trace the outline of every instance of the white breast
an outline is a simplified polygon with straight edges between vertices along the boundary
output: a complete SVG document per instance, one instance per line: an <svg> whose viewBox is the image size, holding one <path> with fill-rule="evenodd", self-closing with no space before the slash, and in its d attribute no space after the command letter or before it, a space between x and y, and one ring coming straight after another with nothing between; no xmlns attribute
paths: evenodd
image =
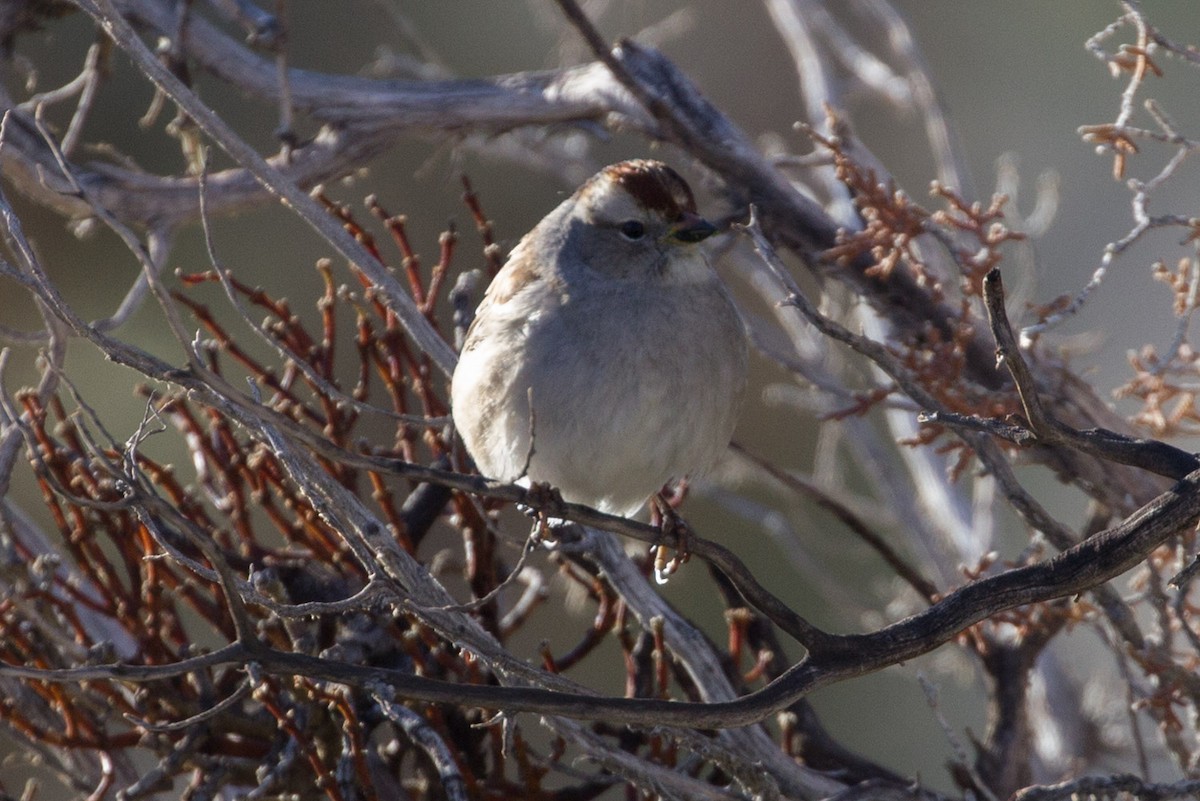
<svg viewBox="0 0 1200 801"><path fill-rule="evenodd" d="M745 381L746 344L741 324L730 300L709 271L708 281L660 286L654 292L636 293L581 292L556 312L512 320L505 336L492 335L465 353L453 380L453 404L459 429L482 473L507 481L517 480L528 464L528 479L554 485L568 501L581 502L615 514L633 515L667 481L707 469L730 442Z"/></svg>

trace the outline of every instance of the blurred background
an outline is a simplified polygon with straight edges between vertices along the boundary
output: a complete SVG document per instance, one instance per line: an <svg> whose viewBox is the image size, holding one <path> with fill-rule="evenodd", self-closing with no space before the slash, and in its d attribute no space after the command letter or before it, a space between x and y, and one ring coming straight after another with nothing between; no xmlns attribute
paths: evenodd
<svg viewBox="0 0 1200 801"><path fill-rule="evenodd" d="M1021 185L1014 211L1021 216L1034 210L1039 181L1057 180L1057 213L1050 225L1013 254L1004 267L1006 281L1021 291L1009 314L1021 319L1020 300L1041 304L1084 287L1108 245L1132 227L1128 191L1113 177L1111 160L1080 140L1078 127L1114 120L1123 86L1084 44L1121 14L1119 3L961 3L950 0L896 0L926 61L968 169L966 195L986 200L996 188L999 159L1012 156ZM385 76L406 57L431 58L450 76L481 78L591 60L549 2L351 0L289 3L291 66L333 73ZM635 36L659 46L735 122L770 149L805 154L811 145L792 125L805 114L793 62L761 5L709 0L630 0L590 5L606 37ZM573 188L554 175L490 156L476 141L467 148L446 137L411 137L356 176L328 188L367 221L360 198L373 192L391 213L406 213L413 244L430 264L437 259L437 236L452 219L462 235L456 266L466 270L483 264L469 215L460 200L459 174L468 173L505 250ZM892 580L883 565L822 513L762 491L757 497L775 515L754 529L721 505L722 482L738 483L735 471L724 471L684 509L703 534L733 547L767 585L817 623L844 630L877 625L890 615L861 596L845 601L811 579L814 565L834 583L857 590ZM958 731L983 729L978 678L962 658L941 652L910 665L820 691L812 699L834 735L896 770L948 790L944 764L953 753L912 675L920 669L936 676L944 715ZM1126 353L1150 342L1164 348L1174 332L1168 290L1150 277L1150 263L1186 254L1174 233L1140 244L1118 260L1081 314L1052 335L1072 346L1072 364L1105 395L1129 379ZM315 319L314 299L323 291L313 262L332 252L286 210L273 208L215 221L214 243L223 262L247 282L288 298L297 312ZM56 216L14 197L29 234L58 285L84 318L111 315L139 268L113 234L99 230L80 240ZM151 173L178 174L184 167L177 143L162 134L170 109L148 130L136 126L153 93L119 53L86 129L86 140L111 142ZM934 208L927 192L935 171L917 114L894 110L851 92L844 97L852 128L916 202ZM27 96L28 64L36 65L39 91L73 78L96 31L77 13L19 38L3 73L11 96ZM782 431L779 404L763 401L780 376L760 362L754 392L737 440L787 467L809 471L817 420L799 426L793 413ZM70 352L72 375L119 439L130 435L143 412L128 390L131 378L77 346ZM197 74L201 95L264 153L274 152L275 110L230 94L217 82ZM703 583L685 570L664 591L720 637L724 627L715 598L695 590ZM177 360L156 307L150 302L116 334ZM1152 81L1147 90L1185 130L1194 129L1200 110L1184 81ZM1158 27L1178 41L1200 40L1200 19L1191 3L1160 3L1152 10ZM633 136L611 135L591 153L597 165L632 156L672 157ZM25 294L12 283L0 283L0 323L29 330L38 324ZM181 234L168 267L190 273L209 267L201 235L195 227ZM1077 523L1082 500L1058 493L1052 476L1032 473L1035 491L1070 522ZM1175 180L1160 197L1173 210L1196 208L1200 182ZM10 388L33 380L35 350L17 347L5 378ZM884 35L845 13L843 21L866 45L879 46ZM770 525L795 534L805 550L799 551L761 534ZM1151 177L1138 171L1163 159L1134 160L1129 177ZM1014 526L1009 539L1015 553L1026 534ZM17 490L33 493L27 477L18 477ZM1166 61L1167 73L1194 67ZM1084 659L1091 648L1085 638L1076 643ZM602 687L603 676L581 678ZM36 510L35 495L21 502Z"/></svg>

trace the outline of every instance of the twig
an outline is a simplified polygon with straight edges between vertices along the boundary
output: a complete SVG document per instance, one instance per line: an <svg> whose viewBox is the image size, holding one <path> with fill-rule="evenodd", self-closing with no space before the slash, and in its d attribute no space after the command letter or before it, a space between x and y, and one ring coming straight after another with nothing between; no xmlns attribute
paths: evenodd
<svg viewBox="0 0 1200 801"><path fill-rule="evenodd" d="M822 5L804 0L767 0L764 4L773 23L788 50L795 66L807 123L824 135L830 135L828 109L842 105L834 95L834 83L826 68L829 57L818 48L813 28L821 26L828 30L836 27ZM815 172L823 183L825 192L835 200L830 204L840 222L849 228L858 227L857 212L852 206L850 189L837 179L836 172L831 165ZM833 43L829 50L838 51L837 43Z"/></svg>
<svg viewBox="0 0 1200 801"><path fill-rule="evenodd" d="M1033 375L1025 361L1008 320L1004 304L1004 289L999 269L992 269L984 280L984 296L993 335L996 341L997 363L1006 367L1013 378L1031 428L1040 444L1062 445L1105 460L1140 468L1159 475L1178 479L1200 467L1200 459L1195 455L1160 441L1126 436L1106 429L1076 430L1060 422L1042 404Z"/></svg>
<svg viewBox="0 0 1200 801"><path fill-rule="evenodd" d="M135 725L145 730L157 733L168 733L188 730L202 723L219 716L230 709L249 694L253 688L248 682L242 682L234 692L230 694L214 705L184 719L165 724L157 723L141 719L133 715L125 714L125 718Z"/></svg>
<svg viewBox="0 0 1200 801"><path fill-rule="evenodd" d="M401 696L415 700L531 712L638 725L668 725L695 728L720 728L746 725L787 707L814 689L907 661L937 648L973 624L1011 608L1075 595L1097 586L1139 564L1154 549L1200 518L1200 469L1123 522L1042 563L1015 568L975 581L949 594L924 611L869 634L826 636L820 646L765 688L732 701L698 704L642 699L605 698L521 687L486 687L421 679L405 671L341 663L297 653L274 651L261 644L236 642L210 654L167 665L142 666L121 664L49 670L0 664L0 676L67 682L110 679L144 682L155 681L222 664L260 663L268 673L294 675L359 686L370 680L393 685ZM488 650L496 669L530 673L526 664ZM457 620L453 633L474 638ZM444 625L431 618L430 623L439 629ZM544 681L558 678L538 673ZM414 586L419 597L426 591Z"/></svg>
<svg viewBox="0 0 1200 801"><path fill-rule="evenodd" d="M900 386L907 395L923 408L930 410L938 409L940 404L899 362L886 347L868 337L856 334L820 312L806 296L788 271L764 233L760 223L757 206L751 205L749 222L742 224L735 224L735 228L750 237L756 251L786 294L779 304L793 308L822 334L846 345L869 359Z"/></svg>
<svg viewBox="0 0 1200 801"><path fill-rule="evenodd" d="M103 70L101 62L106 56L107 45L98 41L89 48L81 75L83 81L77 106L62 140L62 151L68 156L72 155L79 143L84 127L98 91Z"/></svg>
<svg viewBox="0 0 1200 801"><path fill-rule="evenodd" d="M232 272L226 268L217 255L207 208L207 148L201 156L202 163L198 179L200 219L206 253L215 274L226 295L226 299L247 326L277 354L284 363L293 365L320 393L339 404L364 412L402 421L409 424L436 427L445 425L448 418L430 418L418 415L402 414L359 400L347 394L317 372L312 365L300 355L292 352L255 322L241 301L232 279Z"/></svg>
<svg viewBox="0 0 1200 801"><path fill-rule="evenodd" d="M928 424L943 425L954 430L975 432L1002 439L1023 447L1035 444L1038 436L1025 427L989 418L984 418L944 411L922 412L918 417L919 422Z"/></svg>
<svg viewBox="0 0 1200 801"><path fill-rule="evenodd" d="M924 122L926 137L936 164L938 181L970 197L968 174L962 153L944 110L938 99L930 78L933 73L927 65L910 27L902 14L889 4L880 0L859 0L854 4L865 12L865 16L887 32L887 41L905 69L904 78L908 85L908 92L919 111L919 118Z"/></svg>
<svg viewBox="0 0 1200 801"><path fill-rule="evenodd" d="M1180 589L1190 582L1200 570L1200 556L1195 556L1190 563L1169 580L1168 585L1176 589ZM1180 598L1186 597L1181 593ZM1185 622L1185 626L1189 625Z"/></svg>
<svg viewBox="0 0 1200 801"><path fill-rule="evenodd" d="M917 679L925 695L929 706L942 730L943 734L955 753L957 765L970 777L975 789L988 801L998 801L996 796L987 785L976 770L968 754L965 746L941 712L937 690L933 683L922 673L918 672Z"/></svg>
<svg viewBox="0 0 1200 801"><path fill-rule="evenodd" d="M436 731L429 721L407 707L392 700L397 696L395 689L384 684L367 687L378 707L387 719L397 726L430 761L438 773L439 786L449 801L468 801L471 793L459 767L454 751Z"/></svg>
<svg viewBox="0 0 1200 801"><path fill-rule="evenodd" d="M238 136L229 126L156 59L109 0L80 0L80 6L92 16L146 75L175 101L232 158L251 172L262 185L288 203L300 217L373 281L410 336L446 375L452 374L457 358L447 343L437 334L398 281L386 270L312 198L279 170L264 159Z"/></svg>
<svg viewBox="0 0 1200 801"><path fill-rule="evenodd" d="M152 229L147 236L147 245L143 245L134 232L110 214L95 198L88 187L78 181L69 162L54 140L41 118L41 107L34 119L37 128L60 170L62 176L75 193L87 201L96 216L106 224L122 241L142 266L141 278L159 303L169 328L186 356L188 364L194 367L199 365L198 357L188 332L184 325L177 306L171 300L168 292L161 281L161 272L167 258L169 237L164 233Z"/></svg>
<svg viewBox="0 0 1200 801"><path fill-rule="evenodd" d="M242 27L247 33L251 43L269 50L275 47L278 39L282 34L282 27L276 17L263 10L250 0L208 0L209 4L221 14Z"/></svg>
<svg viewBox="0 0 1200 801"><path fill-rule="evenodd" d="M1115 797L1121 794L1128 794L1138 801L1168 801L1172 799L1193 798L1200 792L1200 780L1186 780L1174 783L1153 783L1131 774L1120 774L1111 776L1088 776L1052 785L1035 786L1023 789L1014 795L1013 801L1055 801L1091 797Z"/></svg>
<svg viewBox="0 0 1200 801"><path fill-rule="evenodd" d="M932 603L939 593L936 587L893 549L886 539L875 531L854 511L825 492L814 483L791 472L785 471L748 451L736 443L731 443L731 449L791 489L802 494L831 513L870 547L875 550L894 571L928 602Z"/></svg>

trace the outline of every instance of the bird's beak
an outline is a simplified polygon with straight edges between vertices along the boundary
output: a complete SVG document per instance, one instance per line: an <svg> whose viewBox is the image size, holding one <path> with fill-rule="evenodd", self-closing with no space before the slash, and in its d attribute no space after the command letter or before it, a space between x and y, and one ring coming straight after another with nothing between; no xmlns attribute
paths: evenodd
<svg viewBox="0 0 1200 801"><path fill-rule="evenodd" d="M684 211L679 219L673 224L669 230L667 239L683 243L696 243L701 241L715 233L717 229L712 223L692 212Z"/></svg>

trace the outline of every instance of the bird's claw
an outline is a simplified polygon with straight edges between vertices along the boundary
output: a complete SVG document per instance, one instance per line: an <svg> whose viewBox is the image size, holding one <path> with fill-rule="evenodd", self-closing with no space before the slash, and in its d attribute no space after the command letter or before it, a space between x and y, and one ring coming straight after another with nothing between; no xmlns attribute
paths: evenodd
<svg viewBox="0 0 1200 801"><path fill-rule="evenodd" d="M666 584L671 576L685 563L691 558L688 544L690 528L685 520L660 496L656 495L652 500L652 507L659 517L659 540L651 546L654 562L654 572L656 583Z"/></svg>

